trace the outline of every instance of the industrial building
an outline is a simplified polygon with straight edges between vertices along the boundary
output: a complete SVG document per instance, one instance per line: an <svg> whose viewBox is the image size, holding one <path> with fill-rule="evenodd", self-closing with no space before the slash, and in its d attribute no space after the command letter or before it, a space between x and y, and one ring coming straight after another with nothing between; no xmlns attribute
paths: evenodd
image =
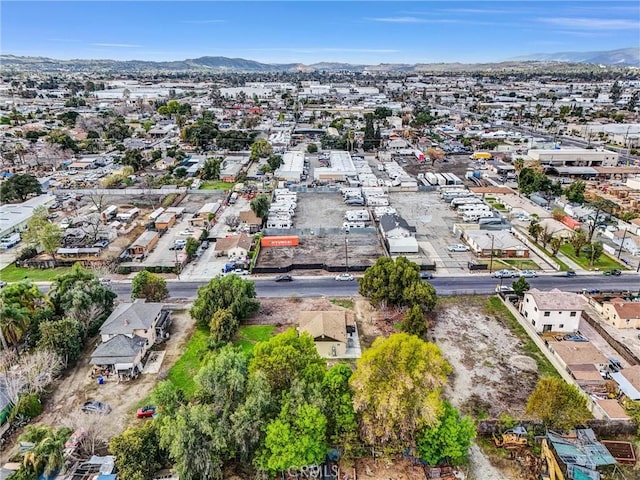
<svg viewBox="0 0 640 480"><path fill-rule="evenodd" d="M531 160L538 161L545 167L591 167L616 166L618 162L619 153L603 149L593 149L571 148L569 149L533 149L528 151L527 155Z"/></svg>
<svg viewBox="0 0 640 480"><path fill-rule="evenodd" d="M320 167L314 169L314 180L322 182L341 181L345 181L349 177L355 177L358 173L349 152L343 151L332 151L329 158L330 162L330 167Z"/></svg>
<svg viewBox="0 0 640 480"><path fill-rule="evenodd" d="M282 157L284 163L276 170L275 175L282 180L294 182L300 182L304 169L304 152L300 151L286 151Z"/></svg>

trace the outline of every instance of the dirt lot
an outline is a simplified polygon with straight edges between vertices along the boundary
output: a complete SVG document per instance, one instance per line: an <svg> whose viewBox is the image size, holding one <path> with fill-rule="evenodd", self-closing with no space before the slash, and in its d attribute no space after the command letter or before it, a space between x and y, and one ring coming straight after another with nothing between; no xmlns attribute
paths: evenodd
<svg viewBox="0 0 640 480"><path fill-rule="evenodd" d="M145 374L132 381L119 383L110 381L98 386L96 379L91 379L89 374L91 367L88 363L92 349L88 349L79 365L67 372L45 404L45 412L33 423L43 423L49 425L66 425L74 428L78 418L84 416L80 409L82 403L88 400L97 400L107 403L113 410L108 416L108 421L104 423L104 436L110 437L119 433L135 420L135 409L138 403L146 397L159 380L180 356L187 339L194 327L194 323L186 311L177 311L172 314L173 320L170 339L159 347L167 351L159 374Z"/></svg>
<svg viewBox="0 0 640 480"><path fill-rule="evenodd" d="M345 204L341 194L337 192L335 193L298 193L295 220L295 228L341 228L343 224L345 212L350 209L358 209L358 207L350 207Z"/></svg>
<svg viewBox="0 0 640 480"><path fill-rule="evenodd" d="M342 310L343 308L330 302L330 298L312 298L292 297L290 298L260 298L260 310L251 318L250 324L267 325L275 325L277 333L293 326L297 326L299 319L299 312L304 311L321 311L319 310L333 311Z"/></svg>
<svg viewBox="0 0 640 480"><path fill-rule="evenodd" d="M258 267L285 267L294 263L301 264L323 264L340 267L345 265L345 234L334 234L301 235L298 247L261 248L257 263ZM355 233L354 229L348 236L348 258L349 266L363 265L368 266L374 264L378 257L386 255L378 237L377 233Z"/></svg>
<svg viewBox="0 0 640 480"><path fill-rule="evenodd" d="M443 394L464 413L479 416L497 417L503 412L517 417L522 414L528 397L535 386L538 377L536 361L522 353L520 341L503 325L483 312L484 297L458 297L449 299L441 299L438 308L430 318L430 335L432 340L439 345L445 357L451 364L454 370ZM396 331L394 325L401 321L404 312L398 309L374 310L365 299L356 300L355 306L362 345L367 347L378 336L386 336ZM491 480L518 479L518 473L511 470L512 464L502 465L510 471L494 467L477 445L473 445L470 454L470 464L467 480ZM381 475L370 478L425 478L419 476L415 477L391 476L383 470ZM359 476L363 476L362 471L358 470Z"/></svg>

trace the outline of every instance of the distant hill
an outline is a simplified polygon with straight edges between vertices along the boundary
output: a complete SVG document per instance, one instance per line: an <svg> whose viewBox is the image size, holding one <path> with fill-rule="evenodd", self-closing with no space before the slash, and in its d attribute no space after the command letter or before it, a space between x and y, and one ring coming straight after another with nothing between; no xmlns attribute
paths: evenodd
<svg viewBox="0 0 640 480"><path fill-rule="evenodd" d="M268 64L246 59L210 56L174 61L155 61L133 60L125 61L102 59L82 59L60 60L43 57L25 57L10 55L0 55L0 69L12 68L19 70L37 72L117 72L122 73L195 71L216 73L233 72L259 73L264 72L300 72L320 71L335 72L342 71L380 73L387 72L462 71L505 70L514 71L520 70L533 71L544 69L551 71L578 66L585 63L601 64L624 67L629 66L640 66L640 47L601 52L570 52L550 54L537 54L520 57L507 62L474 64L450 63L410 64L391 64L363 65L335 62L322 62L306 65L299 63L277 64Z"/></svg>
<svg viewBox="0 0 640 480"><path fill-rule="evenodd" d="M625 48L607 51L575 52L541 53L516 57L510 60L517 61L545 61L568 62L587 63L624 66L640 66L640 48Z"/></svg>

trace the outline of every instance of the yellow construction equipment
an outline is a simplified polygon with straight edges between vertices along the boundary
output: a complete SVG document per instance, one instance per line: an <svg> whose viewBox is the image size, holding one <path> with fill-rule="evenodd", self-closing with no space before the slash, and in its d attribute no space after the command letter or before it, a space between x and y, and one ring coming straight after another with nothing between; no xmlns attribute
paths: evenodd
<svg viewBox="0 0 640 480"><path fill-rule="evenodd" d="M539 480L565 480L565 477L553 453L549 447L547 441L547 439L543 439L541 446L542 453L542 457L545 462L546 466L546 472L539 474Z"/></svg>
<svg viewBox="0 0 640 480"><path fill-rule="evenodd" d="M528 441L526 428L519 426L512 429L507 430L499 437L493 435L494 444L498 447L508 449L517 449L526 447Z"/></svg>

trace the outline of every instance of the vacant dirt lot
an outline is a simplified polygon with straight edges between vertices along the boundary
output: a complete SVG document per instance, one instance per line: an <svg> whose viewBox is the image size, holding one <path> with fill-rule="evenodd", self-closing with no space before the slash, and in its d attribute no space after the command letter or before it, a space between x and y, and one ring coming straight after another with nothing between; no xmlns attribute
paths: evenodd
<svg viewBox="0 0 640 480"><path fill-rule="evenodd" d="M275 325L277 333L290 327L297 326L299 319L299 313L302 311L318 311L322 310L331 311L343 310L343 308L330 302L330 298L311 298L292 297L288 298L264 298L260 299L260 309L250 320L249 324L268 325Z"/></svg>
<svg viewBox="0 0 640 480"><path fill-rule="evenodd" d="M84 415L80 409L83 402L90 400L105 401L113 410L108 416L108 421L104 422L104 436L108 438L119 433L135 420L135 410L138 402L146 398L159 380L176 361L182 353L184 346L194 327L194 323L186 311L177 311L172 314L173 320L170 339L159 348L166 352L159 374L145 374L132 381L119 383L114 381L107 382L103 385L98 385L97 380L90 378L91 367L89 363L91 348L86 352L81 363L65 375L46 402L45 411L34 423L43 423L49 425L65 425L73 427L75 418Z"/></svg>
<svg viewBox="0 0 640 480"><path fill-rule="evenodd" d="M323 233L311 235L300 235L300 244L296 247L261 248L257 263L258 267L286 267L292 264L322 264L339 267L345 265L345 233L332 234ZM348 246L347 250L349 266L363 265L368 266L374 264L378 257L386 255L376 233L356 233L352 231L348 237Z"/></svg>
<svg viewBox="0 0 640 480"><path fill-rule="evenodd" d="M442 299L436 314L436 320L429 331L433 339L441 348L445 357L452 364L454 372L445 390L445 395L458 407L467 413L484 414L494 418L504 412L514 416L522 415L527 398L533 390L538 377L536 361L523 354L521 342L509 329L498 322L495 318L484 313L483 308L485 297L459 297L450 299Z"/></svg>

